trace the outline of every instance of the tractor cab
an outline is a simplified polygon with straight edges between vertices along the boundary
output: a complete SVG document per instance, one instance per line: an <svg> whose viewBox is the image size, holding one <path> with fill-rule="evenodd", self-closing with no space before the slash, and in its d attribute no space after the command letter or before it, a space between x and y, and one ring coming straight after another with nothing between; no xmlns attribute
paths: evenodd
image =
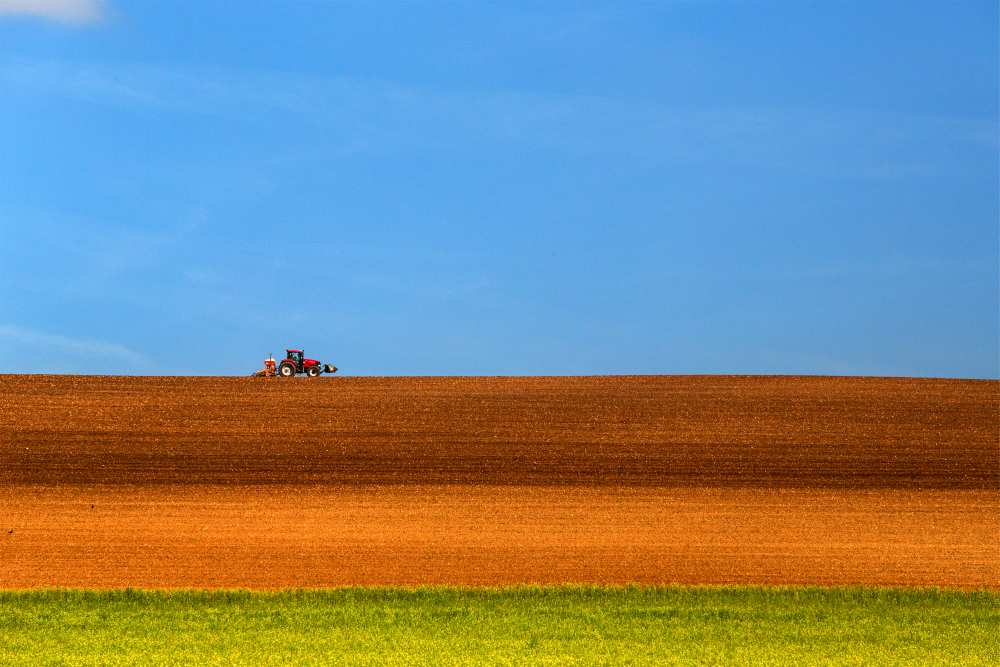
<svg viewBox="0 0 1000 667"><path fill-rule="evenodd" d="M287 357L286 358L294 363L296 372L302 372L303 368L304 354L302 350L294 349L286 350Z"/></svg>

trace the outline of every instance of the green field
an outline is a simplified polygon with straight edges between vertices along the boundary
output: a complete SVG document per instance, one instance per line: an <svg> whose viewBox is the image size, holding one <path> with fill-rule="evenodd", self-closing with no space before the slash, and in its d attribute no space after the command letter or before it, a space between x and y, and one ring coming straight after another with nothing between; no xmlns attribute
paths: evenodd
<svg viewBox="0 0 1000 667"><path fill-rule="evenodd" d="M1000 664L1000 593L858 588L654 588L526 587L505 589L341 589L263 593L239 591L68 591L0 592L0 664L83 664L128 662L258 664L276 663L407 664L541 663L548 664L653 663L750 663Z"/></svg>

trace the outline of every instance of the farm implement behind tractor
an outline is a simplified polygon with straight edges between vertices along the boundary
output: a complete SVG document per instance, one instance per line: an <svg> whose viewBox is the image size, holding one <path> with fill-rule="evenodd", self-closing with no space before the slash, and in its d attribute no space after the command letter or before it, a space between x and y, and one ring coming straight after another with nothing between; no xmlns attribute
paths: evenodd
<svg viewBox="0 0 1000 667"><path fill-rule="evenodd" d="M305 358L303 350L293 349L287 349L286 358L277 363L272 355L264 361L264 368L255 372L253 377L293 377L300 374L304 374L310 377L317 377L324 373L331 374L337 372L337 367L331 364L323 364L317 360Z"/></svg>

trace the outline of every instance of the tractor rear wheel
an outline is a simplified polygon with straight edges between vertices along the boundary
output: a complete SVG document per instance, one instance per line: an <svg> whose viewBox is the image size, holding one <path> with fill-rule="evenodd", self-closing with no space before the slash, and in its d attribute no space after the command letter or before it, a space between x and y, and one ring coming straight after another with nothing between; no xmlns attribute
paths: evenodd
<svg viewBox="0 0 1000 667"><path fill-rule="evenodd" d="M293 377L295 374L295 366L290 362L282 362L279 367L278 372L283 377Z"/></svg>
<svg viewBox="0 0 1000 667"><path fill-rule="evenodd" d="M309 367L306 372L309 377L318 377L321 373L319 366L315 365Z"/></svg>

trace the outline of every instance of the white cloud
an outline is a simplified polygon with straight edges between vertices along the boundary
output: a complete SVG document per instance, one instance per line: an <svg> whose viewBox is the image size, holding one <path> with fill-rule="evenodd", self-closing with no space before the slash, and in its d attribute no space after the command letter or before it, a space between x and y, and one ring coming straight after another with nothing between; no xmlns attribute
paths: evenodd
<svg viewBox="0 0 1000 667"><path fill-rule="evenodd" d="M7 16L25 16L65 23L81 25L99 22L105 15L103 0L0 0L0 18Z"/></svg>
<svg viewBox="0 0 1000 667"><path fill-rule="evenodd" d="M46 333L13 325L0 324L0 339L22 344L30 347L32 356L44 359L47 354L54 353L67 354L76 357L94 357L107 360L117 360L133 366L145 366L149 364L145 356L121 344L89 339L81 339Z"/></svg>

